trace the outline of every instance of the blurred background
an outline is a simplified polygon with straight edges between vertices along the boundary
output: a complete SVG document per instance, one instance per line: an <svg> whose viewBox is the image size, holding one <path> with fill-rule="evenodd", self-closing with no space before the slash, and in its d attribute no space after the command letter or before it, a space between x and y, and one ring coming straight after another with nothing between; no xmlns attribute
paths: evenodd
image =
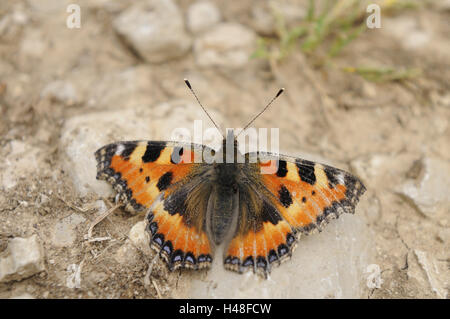
<svg viewBox="0 0 450 319"><path fill-rule="evenodd" d="M180 297L179 276L169 276L162 266L148 289L141 282L148 266L138 251L123 248L129 228L142 218L119 213L99 227L98 234L115 238L110 241L86 243L83 238L94 212L104 210L106 203L98 198L112 196L109 186L96 181L94 151L106 143L127 139L169 139L175 127L192 128L193 119L204 119L204 128L212 127L182 80L188 78L200 99L221 127L243 127L283 86L287 91L254 123L255 127L280 128L280 146L283 153L329 163L358 175L369 189L356 210L368 230L357 235L356 240L367 241L373 250L373 262L380 266L383 285L355 291L351 296L366 298L446 298L449 286L450 200L450 89L450 0L425 1L401 0L360 1L352 0L284 1L144 0L140 1L86 0L1 0L0 5L0 129L0 257L11 258L14 247L22 245L37 257L17 268L0 269L0 297ZM374 11L366 12L369 4L377 4L381 11L381 28L367 28L367 20Z"/></svg>

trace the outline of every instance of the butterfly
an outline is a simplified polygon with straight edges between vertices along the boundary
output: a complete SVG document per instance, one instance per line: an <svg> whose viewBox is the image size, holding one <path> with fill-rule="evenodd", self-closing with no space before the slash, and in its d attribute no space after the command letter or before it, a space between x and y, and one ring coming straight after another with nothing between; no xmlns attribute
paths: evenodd
<svg viewBox="0 0 450 319"><path fill-rule="evenodd" d="M366 189L358 178L345 171L326 165L298 158L262 152L241 154L235 134L230 129L218 151L203 145L175 142L151 141L131 141L117 142L104 146L95 152L97 163L97 179L108 181L118 193L118 198L128 211L146 212L145 223L151 246L165 261L171 271L180 268L197 269L210 268L216 247L224 246L223 264L226 269L242 273L249 270L266 277L274 267L290 257L301 235L319 231L332 219L344 213L354 213L356 204ZM187 85L198 99L187 80ZM232 153L231 161L226 157ZM211 156L219 160L211 161Z"/></svg>

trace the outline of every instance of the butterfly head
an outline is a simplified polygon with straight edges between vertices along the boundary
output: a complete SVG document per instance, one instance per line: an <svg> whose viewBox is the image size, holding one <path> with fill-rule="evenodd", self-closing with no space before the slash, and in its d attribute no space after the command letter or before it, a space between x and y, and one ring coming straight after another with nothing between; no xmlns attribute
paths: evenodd
<svg viewBox="0 0 450 319"><path fill-rule="evenodd" d="M238 144L236 135L234 134L234 130L228 128L226 136L223 140L222 144L222 148L224 157L224 162L228 162L229 163L232 157L235 161L236 160L235 156L236 157L238 149ZM235 162L234 160L233 163Z"/></svg>

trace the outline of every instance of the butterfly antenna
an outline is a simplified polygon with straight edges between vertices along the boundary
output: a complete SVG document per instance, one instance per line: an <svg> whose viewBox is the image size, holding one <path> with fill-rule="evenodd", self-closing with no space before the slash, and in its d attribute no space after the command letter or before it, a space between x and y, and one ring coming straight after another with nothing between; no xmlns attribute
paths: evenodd
<svg viewBox="0 0 450 319"><path fill-rule="evenodd" d="M283 88L281 88L278 92L272 99L264 108L264 109L255 116L242 130L238 135L238 136L248 128L261 114L265 112L272 103L283 93L285 89Z"/></svg>
<svg viewBox="0 0 450 319"><path fill-rule="evenodd" d="M222 132L219 127L215 122L207 111L201 103L195 92L192 87L190 83L187 79L184 79L184 81L187 86L192 93L196 99L198 103L209 118L215 126L222 136L223 137L224 137L222 133Z"/></svg>

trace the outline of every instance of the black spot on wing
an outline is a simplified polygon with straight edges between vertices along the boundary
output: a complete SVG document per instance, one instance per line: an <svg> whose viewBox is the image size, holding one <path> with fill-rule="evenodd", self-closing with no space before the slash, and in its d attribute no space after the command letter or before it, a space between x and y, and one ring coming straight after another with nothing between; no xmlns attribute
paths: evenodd
<svg viewBox="0 0 450 319"><path fill-rule="evenodd" d="M165 145L164 143L156 144L152 144L150 141L147 146L146 150L143 156L142 157L143 162L147 163L148 162L152 162L156 161L159 157L162 151L165 147Z"/></svg>
<svg viewBox="0 0 450 319"><path fill-rule="evenodd" d="M324 171L328 179L329 184L333 187L338 184L339 184L339 182L337 178L337 176L339 173L340 172L336 169L332 167L326 166L324 169Z"/></svg>
<svg viewBox="0 0 450 319"><path fill-rule="evenodd" d="M170 240L165 242L162 248L162 251L160 252L167 254L167 256L170 256L172 254L173 250L173 246L171 241Z"/></svg>
<svg viewBox="0 0 450 319"><path fill-rule="evenodd" d="M160 233L155 234L152 238L152 244L156 244L156 246L161 248L163 246L164 240L164 235Z"/></svg>
<svg viewBox="0 0 450 319"><path fill-rule="evenodd" d="M135 149L137 145L136 143L125 143L123 144L122 144L124 148L120 155L126 160L129 160L130 155L132 154Z"/></svg>
<svg viewBox="0 0 450 319"><path fill-rule="evenodd" d="M240 259L238 257L232 256L228 256L225 260L224 262L225 264L238 265L240 264Z"/></svg>
<svg viewBox="0 0 450 319"><path fill-rule="evenodd" d="M111 159L111 157L115 155L117 148L117 144L113 143L115 144L111 144L104 146L96 151L95 154L96 157L98 161L101 161L103 159ZM102 158L102 153L104 153L104 158Z"/></svg>
<svg viewBox="0 0 450 319"><path fill-rule="evenodd" d="M242 266L245 267L253 267L254 265L254 261L253 256L249 256L243 261Z"/></svg>
<svg viewBox="0 0 450 319"><path fill-rule="evenodd" d="M280 221L282 220L281 216L280 215L276 209L271 205L264 201L261 210L261 217L264 223L265 222L269 222L275 225Z"/></svg>
<svg viewBox="0 0 450 319"><path fill-rule="evenodd" d="M277 259L278 261L278 256L275 250L273 249L271 249L268 254L268 259L269 263L272 263L276 261Z"/></svg>
<svg viewBox="0 0 450 319"><path fill-rule="evenodd" d="M287 234L286 238L286 242L288 246L289 247L293 246L292 245L295 241L296 240L294 235L292 233L288 233L290 234Z"/></svg>
<svg viewBox="0 0 450 319"><path fill-rule="evenodd" d="M155 235L158 229L157 223L155 222L151 222L148 226L148 230L150 231L152 235Z"/></svg>
<svg viewBox="0 0 450 319"><path fill-rule="evenodd" d="M206 254L202 254L198 257L198 261L199 265L201 263L208 263L212 262L212 257L208 254L204 255Z"/></svg>
<svg viewBox="0 0 450 319"><path fill-rule="evenodd" d="M160 177L159 181L158 179L157 188L161 191L162 191L168 188L170 185L173 178L173 173L169 171Z"/></svg>
<svg viewBox="0 0 450 319"><path fill-rule="evenodd" d="M256 262L256 266L259 268L262 268L265 272L267 269L267 260L262 256L257 256Z"/></svg>
<svg viewBox="0 0 450 319"><path fill-rule="evenodd" d="M282 185L279 191L279 198L280 202L284 207L288 208L293 202L292 197L288 189L283 185Z"/></svg>
<svg viewBox="0 0 450 319"><path fill-rule="evenodd" d="M282 160L279 160L278 163L278 169L276 173L277 176L280 177L285 177L287 174L287 165L286 161Z"/></svg>
<svg viewBox="0 0 450 319"><path fill-rule="evenodd" d="M284 244L280 244L278 247L278 256L282 257L283 256L289 253L289 248Z"/></svg>
<svg viewBox="0 0 450 319"><path fill-rule="evenodd" d="M170 265L172 268L174 264L181 263L183 261L184 255L183 251L178 249L174 251L170 258Z"/></svg>
<svg viewBox="0 0 450 319"><path fill-rule="evenodd" d="M192 266L196 264L196 260L194 256L191 252L187 252L184 258L184 262L185 264L192 265Z"/></svg>
<svg viewBox="0 0 450 319"><path fill-rule="evenodd" d="M296 163L297 169L298 167L298 172L300 179L304 182L314 185L316 181L316 177L314 171L314 169L315 163L310 161L302 160L297 160Z"/></svg>
<svg viewBox="0 0 450 319"><path fill-rule="evenodd" d="M183 189L175 192L168 197L164 202L164 209L171 215L178 214L183 216L185 214L186 208L187 191Z"/></svg>

